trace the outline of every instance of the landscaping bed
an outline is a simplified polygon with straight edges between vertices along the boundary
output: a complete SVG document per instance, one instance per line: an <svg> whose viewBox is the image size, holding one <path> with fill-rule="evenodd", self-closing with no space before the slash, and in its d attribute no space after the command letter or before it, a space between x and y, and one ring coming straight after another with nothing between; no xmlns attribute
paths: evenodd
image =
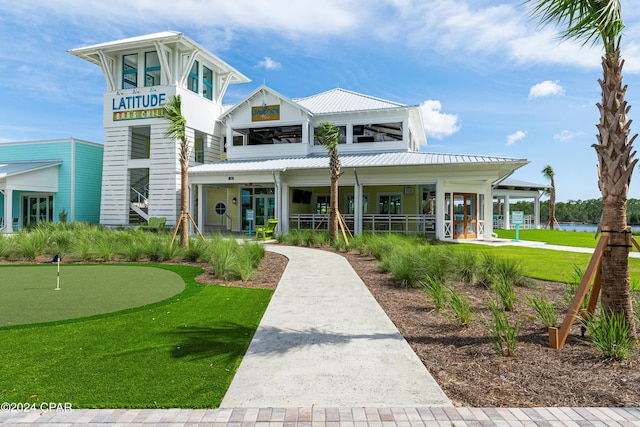
<svg viewBox="0 0 640 427"><path fill-rule="evenodd" d="M606 407L621 406L640 406L640 358L637 349L631 358L623 361L605 361L597 350L580 340L580 328L575 326L563 350L555 350L548 347L548 333L526 302L526 295L538 292L541 287L545 288L548 297L556 301L561 300L567 286L552 282L536 282L537 289L519 287L516 308L508 317L520 325L520 337L515 357L499 356L490 340L486 325L490 316L486 302L493 297L493 291L479 285L455 284L450 285L468 297L475 312L472 324L467 328L460 327L443 312L436 312L430 298L420 289L401 289L389 273L382 273L373 257L349 253L343 253L438 383L456 406L489 407L576 406Z"/></svg>

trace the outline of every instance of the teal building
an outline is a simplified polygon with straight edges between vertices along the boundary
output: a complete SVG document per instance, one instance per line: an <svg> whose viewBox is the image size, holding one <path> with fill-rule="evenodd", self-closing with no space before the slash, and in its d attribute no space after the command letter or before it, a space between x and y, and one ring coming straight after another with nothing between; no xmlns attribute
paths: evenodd
<svg viewBox="0 0 640 427"><path fill-rule="evenodd" d="M99 223L102 180L103 145L70 138L69 139L7 143L0 144L0 230L8 233L39 221L84 221L94 223Z"/></svg>

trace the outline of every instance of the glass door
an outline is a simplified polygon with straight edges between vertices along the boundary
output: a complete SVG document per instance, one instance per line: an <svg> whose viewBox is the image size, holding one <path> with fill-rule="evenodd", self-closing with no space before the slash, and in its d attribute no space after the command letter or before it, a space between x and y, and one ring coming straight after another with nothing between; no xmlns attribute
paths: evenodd
<svg viewBox="0 0 640 427"><path fill-rule="evenodd" d="M254 196L254 211L255 219L254 226L266 226L268 219L273 219L275 216L275 199L274 195L264 194L258 194Z"/></svg>
<svg viewBox="0 0 640 427"><path fill-rule="evenodd" d="M53 221L53 196L49 195L32 195L23 197L23 211L24 217L23 226L41 221Z"/></svg>
<svg viewBox="0 0 640 427"><path fill-rule="evenodd" d="M453 212L454 216L453 227L453 239L460 239L477 238L477 195L469 193L454 193L453 198Z"/></svg>

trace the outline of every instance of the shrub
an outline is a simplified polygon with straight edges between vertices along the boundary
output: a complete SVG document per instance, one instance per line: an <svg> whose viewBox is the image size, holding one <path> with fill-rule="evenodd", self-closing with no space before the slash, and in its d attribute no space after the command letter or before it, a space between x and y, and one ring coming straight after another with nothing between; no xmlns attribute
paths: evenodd
<svg viewBox="0 0 640 427"><path fill-rule="evenodd" d="M539 319L540 319L544 326L548 328L557 326L557 318L553 301L549 300L543 293L538 295L528 296L527 300L529 304L536 312Z"/></svg>
<svg viewBox="0 0 640 427"><path fill-rule="evenodd" d="M499 355L514 357L519 335L519 327L517 323L511 326L507 314L500 304L492 300L489 303L489 308L492 317L492 321L488 323L487 327L490 335L490 339Z"/></svg>
<svg viewBox="0 0 640 427"><path fill-rule="evenodd" d="M436 310L441 310L445 305L447 301L447 293L446 295L447 288L445 285L445 283L438 278L427 276L426 281L422 283L422 287L425 293L429 295L434 304Z"/></svg>
<svg viewBox="0 0 640 427"><path fill-rule="evenodd" d="M206 257L207 252L209 249L209 243L199 238L195 239L190 239L189 247L182 252L182 256L184 260L190 262L194 262L203 261Z"/></svg>
<svg viewBox="0 0 640 427"><path fill-rule="evenodd" d="M577 265L573 265L573 269L571 277L567 284L567 288L564 293L563 298L567 306L569 306L573 300L578 290L580 284L585 274L585 270ZM588 303L590 291L586 293L580 308L582 309L586 309Z"/></svg>
<svg viewBox="0 0 640 427"><path fill-rule="evenodd" d="M501 275L497 275L493 281L493 287L496 293L500 300L505 311L511 311L514 309L516 296L515 287L514 283L512 282L510 278Z"/></svg>
<svg viewBox="0 0 640 427"><path fill-rule="evenodd" d="M461 282L470 284L475 283L476 278L478 269L478 259L477 254L466 250L458 253L455 259L457 264L456 275Z"/></svg>
<svg viewBox="0 0 640 427"><path fill-rule="evenodd" d="M16 254L21 257L28 260L33 260L38 256L42 255L48 244L48 236L47 231L43 228L34 228L30 231L24 229L17 232L13 238L16 240Z"/></svg>
<svg viewBox="0 0 640 427"><path fill-rule="evenodd" d="M253 269L257 268L262 260L266 256L266 251L264 245L254 242L246 242L241 246L242 250L241 252L243 257L249 259L249 264Z"/></svg>
<svg viewBox="0 0 640 427"><path fill-rule="evenodd" d="M598 318L594 316L582 322L590 338L587 342L596 347L605 358L609 360L621 360L629 357L634 344L630 332L630 327L623 313L617 315L613 313L602 312Z"/></svg>
<svg viewBox="0 0 640 427"><path fill-rule="evenodd" d="M10 259L14 254L16 250L16 240L12 237L7 237L0 233L0 259Z"/></svg>
<svg viewBox="0 0 640 427"><path fill-rule="evenodd" d="M461 326L465 327L469 327L471 323L473 318L473 314L471 310L471 305L469 299L464 295L462 295L454 290L450 290L449 293L448 304L452 312L452 318Z"/></svg>
<svg viewBox="0 0 640 427"><path fill-rule="evenodd" d="M234 240L230 240L224 241L220 238L216 238L212 243L209 251L210 261L214 271L214 277L218 279L227 280L233 280L239 278L237 274L237 266L238 258L236 254L238 250L238 243Z"/></svg>

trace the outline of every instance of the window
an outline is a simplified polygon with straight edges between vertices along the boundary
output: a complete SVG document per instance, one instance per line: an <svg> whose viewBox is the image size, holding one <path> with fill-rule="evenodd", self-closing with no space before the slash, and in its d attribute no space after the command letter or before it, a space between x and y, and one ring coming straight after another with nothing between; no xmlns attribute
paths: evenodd
<svg viewBox="0 0 640 427"><path fill-rule="evenodd" d="M196 93L198 93L199 70L199 62L195 61L189 73L187 85L188 89Z"/></svg>
<svg viewBox="0 0 640 427"><path fill-rule="evenodd" d="M393 141L403 141L403 129L402 122L393 122L391 123L370 124L362 125L353 125L353 133L354 143L376 142Z"/></svg>
<svg viewBox="0 0 640 427"><path fill-rule="evenodd" d="M137 74L138 70L138 54L130 54L128 55L123 55L122 82L122 89L127 89L134 88L138 87L138 78Z"/></svg>
<svg viewBox="0 0 640 427"><path fill-rule="evenodd" d="M207 67L203 65L203 97L212 101L213 97L213 71Z"/></svg>
<svg viewBox="0 0 640 427"><path fill-rule="evenodd" d="M316 201L316 214L325 214L329 212L330 204L330 196L326 196L318 195Z"/></svg>
<svg viewBox="0 0 640 427"><path fill-rule="evenodd" d="M293 126L272 127L241 129L234 129L234 146L240 146L244 144L246 139L246 145L261 145L270 144L293 143L302 143L302 125L295 125Z"/></svg>
<svg viewBox="0 0 640 427"><path fill-rule="evenodd" d="M337 126L339 131L339 138L338 143L341 144L346 144L346 126ZM315 130L318 128L314 128L314 145L321 145L320 141L318 139L315 135L317 131Z"/></svg>
<svg viewBox="0 0 640 427"><path fill-rule="evenodd" d="M145 87L161 85L161 69L158 55L157 51L145 52L145 81L144 83Z"/></svg>
<svg viewBox="0 0 640 427"><path fill-rule="evenodd" d="M225 203L221 202L217 202L214 208L215 213L220 216L225 215L227 210L226 207Z"/></svg>
<svg viewBox="0 0 640 427"><path fill-rule="evenodd" d="M347 197L347 205L345 211L346 214L354 214L355 212L355 208L354 195L352 194L348 194ZM362 213L366 215L369 211L369 207L368 202L369 196L365 194L365 195L362 196Z"/></svg>
<svg viewBox="0 0 640 427"><path fill-rule="evenodd" d="M204 163L204 141L206 136L203 132L195 131L194 152L194 158L196 163Z"/></svg>
<svg viewBox="0 0 640 427"><path fill-rule="evenodd" d="M138 127L132 128L131 135L131 159L150 159L150 126L146 126L144 127Z"/></svg>
<svg viewBox="0 0 640 427"><path fill-rule="evenodd" d="M397 194L395 195L380 195L378 199L378 214L401 214L401 195Z"/></svg>

